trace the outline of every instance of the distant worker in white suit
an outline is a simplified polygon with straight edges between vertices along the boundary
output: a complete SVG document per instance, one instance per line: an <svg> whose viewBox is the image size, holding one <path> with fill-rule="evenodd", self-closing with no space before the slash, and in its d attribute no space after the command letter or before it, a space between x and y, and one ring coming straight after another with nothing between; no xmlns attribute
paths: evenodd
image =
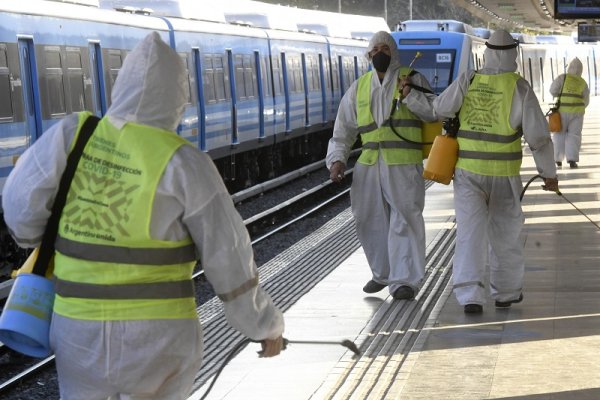
<svg viewBox="0 0 600 400"><path fill-rule="evenodd" d="M550 94L558 99L559 103L559 110L561 118L561 132L552 132L552 138L554 145L554 159L558 167L562 167L562 161L566 158L570 168L578 168L579 156L582 140L582 133L585 110L589 103L589 97L590 93L589 88L585 80L581 77L583 70L583 66L580 60L576 56L569 64L567 68L567 73L559 75L552 83L550 87Z"/></svg>
<svg viewBox="0 0 600 400"><path fill-rule="evenodd" d="M374 293L388 287L390 293L396 300L412 300L419 290L425 269L425 233L423 213L425 195L421 146L417 143L422 141L422 121L430 122L435 120L430 102L432 91L427 79L422 75L400 64L400 57L395 40L388 32L380 31L371 38L366 55L375 69L368 72L353 83L341 100L332 136L329 142L326 164L332 180L336 182L342 181L350 152L359 134L362 145L362 152L354 168L351 196L352 211L356 221L357 235L363 247L373 276L362 289L367 293ZM394 101L400 90L402 98L396 108ZM394 130L390 127L390 121L394 126Z"/></svg>

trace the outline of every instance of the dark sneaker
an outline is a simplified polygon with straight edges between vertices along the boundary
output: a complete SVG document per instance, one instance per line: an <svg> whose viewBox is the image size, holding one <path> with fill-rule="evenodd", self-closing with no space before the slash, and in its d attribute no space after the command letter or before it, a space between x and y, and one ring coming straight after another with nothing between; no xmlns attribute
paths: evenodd
<svg viewBox="0 0 600 400"><path fill-rule="evenodd" d="M568 162L571 169L572 168L578 168L578 166L576 162L574 161L570 161Z"/></svg>
<svg viewBox="0 0 600 400"><path fill-rule="evenodd" d="M468 304L464 306L464 313L469 314L475 314L482 313L483 311L483 306L479 304Z"/></svg>
<svg viewBox="0 0 600 400"><path fill-rule="evenodd" d="M400 286L400 287L396 289L392 295L394 299L399 300L410 300L414 299L414 291L411 287L407 286Z"/></svg>
<svg viewBox="0 0 600 400"><path fill-rule="evenodd" d="M557 160L556 164L558 167L562 167L562 162L558 161Z"/></svg>
<svg viewBox="0 0 600 400"><path fill-rule="evenodd" d="M375 293L380 291L386 287L388 285L381 284L376 282L372 280L371 280L363 287L363 291L367 293Z"/></svg>
<svg viewBox="0 0 600 400"><path fill-rule="evenodd" d="M503 301L505 302L495 300L495 307L500 308L507 308L511 306L511 304L516 303L520 303L523 299L523 294L521 293L518 299L509 301Z"/></svg>

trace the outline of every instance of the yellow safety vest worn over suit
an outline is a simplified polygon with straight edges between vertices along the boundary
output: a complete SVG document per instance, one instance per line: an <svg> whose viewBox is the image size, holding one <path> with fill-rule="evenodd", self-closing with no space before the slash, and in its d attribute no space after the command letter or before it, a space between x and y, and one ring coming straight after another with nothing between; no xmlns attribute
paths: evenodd
<svg viewBox="0 0 600 400"><path fill-rule="evenodd" d="M513 95L520 75L511 72L494 75L476 74L465 96L463 104L459 114L460 128L457 135L459 148L459 156L456 167L481 175L492 176L519 176L522 159L521 134L510 126L510 117Z"/></svg>
<svg viewBox="0 0 600 400"><path fill-rule="evenodd" d="M560 104L559 111L584 114L585 112L585 105L583 93L587 85L584 79L578 76L567 74L565 77L565 81L559 98Z"/></svg>
<svg viewBox="0 0 600 400"><path fill-rule="evenodd" d="M69 318L100 321L158 319L197 319L193 284L191 277L196 258L194 245L190 237L180 241L155 240L149 236L154 195L164 170L175 151L188 142L171 132L148 126L128 123L119 132L106 118L101 120L85 148L77 168L60 221L56 249L54 273L56 277L54 312ZM81 113L79 117L78 133L89 113Z"/></svg>
<svg viewBox="0 0 600 400"><path fill-rule="evenodd" d="M421 163L423 158L422 151L422 145L408 142L397 136L389 126L389 120L385 121L381 127L377 127L371 112L371 84L373 71L369 71L360 77L357 84L357 101L356 106L358 130L361 136L362 146L362 151L357 162L367 165L372 165L376 163L381 149L383 158L386 164L391 165L414 164ZM401 135L414 142L422 142L422 122L401 102L391 115L391 122L396 130L401 129ZM410 72L409 68L400 67L400 76L406 75ZM396 88L396 98L398 92L398 88Z"/></svg>

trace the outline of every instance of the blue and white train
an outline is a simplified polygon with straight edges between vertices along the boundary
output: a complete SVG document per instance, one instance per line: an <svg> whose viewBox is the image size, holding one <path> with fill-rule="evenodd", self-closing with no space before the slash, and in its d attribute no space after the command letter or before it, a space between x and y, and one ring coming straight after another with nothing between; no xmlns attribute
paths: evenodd
<svg viewBox="0 0 600 400"><path fill-rule="evenodd" d="M181 56L188 68L188 100L178 133L211 155L231 191L289 169L304 162L322 157L341 96L354 80L369 68L364 55L367 41L306 33L235 25L224 22L195 20L161 15L144 15L62 2L29 0L0 2L0 189L19 156L49 127L68 114L88 110L101 117L110 106L111 92L115 79L128 52L151 31L157 31Z"/></svg>
<svg viewBox="0 0 600 400"><path fill-rule="evenodd" d="M474 29L467 24L451 20L413 20L403 22L397 26L398 31L392 33L398 44L403 62L406 64L415 58L415 53L420 52L421 56L415 60L413 67L428 78L436 94L440 93L463 72L469 69L477 70L483 67L485 44L489 32ZM580 59L584 67L582 76L588 83L592 95L598 95L599 76L598 63L600 59L600 45L593 43L577 43L569 36L552 37L546 36L538 38L534 36L512 34L519 43L518 72L530 83L541 103L551 103L553 99L549 92L550 85L557 76L565 72L569 61L575 57Z"/></svg>

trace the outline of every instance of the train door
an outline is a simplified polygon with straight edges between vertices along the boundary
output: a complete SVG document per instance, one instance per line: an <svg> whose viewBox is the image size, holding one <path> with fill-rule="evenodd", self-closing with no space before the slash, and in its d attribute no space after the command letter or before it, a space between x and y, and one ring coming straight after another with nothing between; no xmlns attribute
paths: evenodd
<svg viewBox="0 0 600 400"><path fill-rule="evenodd" d="M304 127L310 127L309 104L309 88L307 78L308 73L307 64L307 58L306 54L302 53L301 56L301 68L303 72L302 77L302 85L304 97Z"/></svg>
<svg viewBox="0 0 600 400"><path fill-rule="evenodd" d="M198 146L201 151L206 151L206 112L204 88L202 77L202 61L199 48L195 47L192 50L193 75L194 73L195 75L196 90L198 94L197 108L198 120L198 131L199 129L198 137Z"/></svg>
<svg viewBox="0 0 600 400"><path fill-rule="evenodd" d="M241 53L231 54L233 65L233 85L235 90L232 93L233 107L235 113L236 133L236 141L233 143L250 143L258 139L258 129L260 117L263 111L259 109L259 100L257 78L258 74L256 60L254 52L250 53ZM261 133L264 138L264 125Z"/></svg>
<svg viewBox="0 0 600 400"><path fill-rule="evenodd" d="M264 140L265 136L265 122L264 118L265 102L265 96L263 84L263 68L261 68L261 60L259 51L254 51L254 68L256 79L256 87L258 95L258 114L259 122L258 120L259 130L259 140Z"/></svg>
<svg viewBox="0 0 600 400"><path fill-rule="evenodd" d="M20 73L24 104L25 130L28 143L32 143L43 133L41 114L41 106L39 92L34 46L32 38L18 38L19 57L21 69Z"/></svg>
<svg viewBox="0 0 600 400"><path fill-rule="evenodd" d="M104 87L104 81L102 61L102 50L99 42L91 41L89 43L90 73L92 86L92 95L93 111L95 115L100 116L106 115L107 105Z"/></svg>
<svg viewBox="0 0 600 400"><path fill-rule="evenodd" d="M238 143L237 109L236 90L235 80L234 75L233 54L231 49L226 50L228 66L228 70L230 78L229 83L230 83L231 103L231 144L235 144Z"/></svg>
<svg viewBox="0 0 600 400"><path fill-rule="evenodd" d="M322 122L328 122L327 113L327 89L325 81L325 68L323 60L323 55L319 53L318 58L318 66L320 86L321 90L320 89L321 94L322 104L321 110L322 114Z"/></svg>
<svg viewBox="0 0 600 400"><path fill-rule="evenodd" d="M339 85L341 93L340 94L340 98L342 97L346 90L346 88L345 90L346 84L344 74L344 69L343 58L340 54L340 56L338 56L338 65L339 71L338 69L339 77L336 79L339 79Z"/></svg>
<svg viewBox="0 0 600 400"><path fill-rule="evenodd" d="M281 52L281 70L283 78L283 82L285 107L285 132L291 132L290 103L290 88L288 82L289 81L288 76L287 66L286 59L286 54Z"/></svg>

